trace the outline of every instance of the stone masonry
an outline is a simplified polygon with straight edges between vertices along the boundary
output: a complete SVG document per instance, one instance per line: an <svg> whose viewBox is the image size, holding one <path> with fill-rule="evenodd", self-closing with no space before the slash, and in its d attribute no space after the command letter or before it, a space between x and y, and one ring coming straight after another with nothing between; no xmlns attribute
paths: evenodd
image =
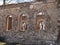
<svg viewBox="0 0 60 45"><path fill-rule="evenodd" d="M55 0L46 0L46 2L41 1L31 2L23 3L15 4L5 5L5 8L2 4L2 6L0 6L0 36L6 37L5 38L6 40L4 41L8 42L12 43L10 42L24 43L28 44L29 43L40 43L40 40L49 41L56 41L57 39L58 32L57 23L58 15L57 11L58 13L57 9L56 5L57 7L57 1ZM46 21L46 30L37 30L35 26L36 26L36 15L41 11L45 12L44 15L45 13ZM20 32L19 26L20 24L20 15L23 14L28 15L28 20L27 18L28 22L28 30L24 31L25 32ZM6 17L9 15L11 15L13 19L12 22L13 22L12 26L13 26L11 30L6 31L5 24L6 26Z"/></svg>

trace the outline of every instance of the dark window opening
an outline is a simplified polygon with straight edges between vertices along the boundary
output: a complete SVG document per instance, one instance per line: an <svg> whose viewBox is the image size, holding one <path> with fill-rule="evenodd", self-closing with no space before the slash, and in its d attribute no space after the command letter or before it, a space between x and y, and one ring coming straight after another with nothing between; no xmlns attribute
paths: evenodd
<svg viewBox="0 0 60 45"><path fill-rule="evenodd" d="M27 16L25 16L21 15L20 18L20 31L24 31L27 30Z"/></svg>
<svg viewBox="0 0 60 45"><path fill-rule="evenodd" d="M11 16L7 16L6 21L6 29L8 30L12 29L12 17Z"/></svg>
<svg viewBox="0 0 60 45"><path fill-rule="evenodd" d="M44 16L40 15L37 15L36 18L36 28L39 30L45 30L45 20Z"/></svg>

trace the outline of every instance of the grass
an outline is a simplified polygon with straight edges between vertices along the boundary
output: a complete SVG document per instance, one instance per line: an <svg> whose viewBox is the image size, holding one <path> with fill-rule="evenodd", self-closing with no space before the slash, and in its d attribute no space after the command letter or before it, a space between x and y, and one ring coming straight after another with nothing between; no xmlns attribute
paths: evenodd
<svg viewBox="0 0 60 45"><path fill-rule="evenodd" d="M0 41L0 45L22 45L20 44L12 44L1 42Z"/></svg>
<svg viewBox="0 0 60 45"><path fill-rule="evenodd" d="M7 43L1 42L0 41L0 45L3 45Z"/></svg>

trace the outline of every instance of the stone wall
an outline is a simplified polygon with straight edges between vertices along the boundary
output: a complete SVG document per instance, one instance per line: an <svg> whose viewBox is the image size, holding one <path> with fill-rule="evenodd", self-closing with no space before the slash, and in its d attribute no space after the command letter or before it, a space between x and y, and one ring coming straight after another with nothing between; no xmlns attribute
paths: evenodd
<svg viewBox="0 0 60 45"><path fill-rule="evenodd" d="M26 3L16 4L6 5L5 7L1 6L0 7L0 36L6 37L5 38L7 43L8 42L12 42L25 43L31 43L38 42L38 44L40 40L49 40L53 41L57 39L58 30L57 27L57 13L56 2L54 1L53 3L52 1L50 2L47 0L47 2L46 3L40 2L36 1L38 2ZM35 26L36 26L36 16L40 11L44 11L45 12L46 20L46 30L37 30ZM19 21L20 17L21 14L25 14L28 15L28 30L24 31L25 32L20 32L19 28L19 24L20 20ZM13 19L13 28L10 30L6 31L5 24L6 26L6 18L8 15L12 15Z"/></svg>

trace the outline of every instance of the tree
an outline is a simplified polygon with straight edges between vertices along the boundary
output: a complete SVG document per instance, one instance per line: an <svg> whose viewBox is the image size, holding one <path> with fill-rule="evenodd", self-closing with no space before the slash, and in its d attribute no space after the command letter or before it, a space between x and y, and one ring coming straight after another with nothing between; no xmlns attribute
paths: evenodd
<svg viewBox="0 0 60 45"><path fill-rule="evenodd" d="M5 0L3 0L3 5L5 5Z"/></svg>

